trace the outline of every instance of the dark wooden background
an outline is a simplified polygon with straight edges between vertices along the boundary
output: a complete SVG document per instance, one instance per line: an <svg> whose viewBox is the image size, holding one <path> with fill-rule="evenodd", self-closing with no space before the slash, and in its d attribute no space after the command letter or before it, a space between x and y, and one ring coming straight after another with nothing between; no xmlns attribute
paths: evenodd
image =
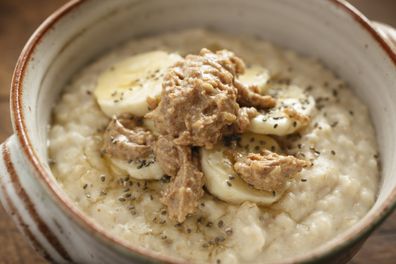
<svg viewBox="0 0 396 264"><path fill-rule="evenodd" d="M67 1L64 0L0 0L0 142L3 142L12 132L9 115L9 106L8 102L9 92L9 86L13 69L19 54L24 44L35 29L49 14L61 5ZM351 263L358 264L369 263L386 264L396 263L396 212L374 233ZM41 264L46 262L43 259L35 254L30 248L15 226L10 220L0 205L0 263L10 263L15 264L30 263ZM357 6L366 14L371 18L391 24L396 27L396 0L351 0L351 2Z"/></svg>

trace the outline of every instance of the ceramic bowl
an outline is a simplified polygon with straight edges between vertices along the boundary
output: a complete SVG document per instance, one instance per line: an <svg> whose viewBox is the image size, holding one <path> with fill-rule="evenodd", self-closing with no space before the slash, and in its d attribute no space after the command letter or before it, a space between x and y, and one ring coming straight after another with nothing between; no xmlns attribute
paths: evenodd
<svg viewBox="0 0 396 264"><path fill-rule="evenodd" d="M345 262L352 257L368 236L391 212L396 203L396 145L393 140L396 132L396 56L391 47L391 42L384 39L394 37L392 29L384 27L378 32L373 24L346 2L338 0L319 1L315 0L298 1L294 0L202 0L198 1L182 0L116 0L108 1L86 0L76 0L68 3L49 17L32 36L21 53L13 77L11 91L11 111L14 133L1 147L0 172L0 196L2 204L34 248L50 261L60 263L114 263L183 262L178 259L135 246L129 246L95 224L74 206L56 182L49 168L47 156L47 130L51 109L59 97L62 87L73 74L102 53L116 45L133 37L193 27L207 27L235 34L243 33L259 36L281 46L293 49L303 54L318 57L329 67L354 87L356 94L368 105L377 135L382 166L380 187L377 199L371 210L354 226L327 243L320 245L314 250L283 261L283 263L298 262Z"/></svg>

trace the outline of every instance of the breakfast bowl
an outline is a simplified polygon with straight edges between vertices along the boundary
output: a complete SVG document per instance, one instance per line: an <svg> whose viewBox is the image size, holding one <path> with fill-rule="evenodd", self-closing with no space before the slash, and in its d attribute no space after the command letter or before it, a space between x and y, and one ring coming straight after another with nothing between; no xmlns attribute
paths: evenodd
<svg viewBox="0 0 396 264"><path fill-rule="evenodd" d="M369 21L361 13L344 1L337 0L321 1L310 0L304 1L247 1L238 0L194 1L120 0L110 1L76 0L70 2L54 13L37 29L24 48L17 63L11 86L11 119L15 133L1 146L0 177L0 196L2 204L32 246L47 260L58 263L184 263L186 260L128 243L114 235L85 215L65 193L51 172L51 161L48 157L48 126L51 122L51 110L56 105L65 84L69 82L72 76L95 58L129 39L192 28L206 28L235 35L248 35L267 40L282 47L296 51L301 54L318 58L351 86L355 94L367 105L374 127L379 150L380 170L380 180L375 202L367 214L352 226L329 241L319 245L312 250L278 261L282 263L344 263L351 259L374 229L391 213L396 204L396 179L393 175L396 147L393 143L393 136L396 132L396 109L393 103L396 99L396 54L393 46L396 36L392 28Z"/></svg>

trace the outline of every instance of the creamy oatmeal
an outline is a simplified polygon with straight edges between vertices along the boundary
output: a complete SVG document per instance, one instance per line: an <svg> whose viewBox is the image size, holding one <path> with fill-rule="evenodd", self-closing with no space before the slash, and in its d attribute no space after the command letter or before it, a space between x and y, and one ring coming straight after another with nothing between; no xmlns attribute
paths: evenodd
<svg viewBox="0 0 396 264"><path fill-rule="evenodd" d="M377 146L367 108L351 93L346 84L316 60L299 56L293 52L281 49L261 40L247 37L236 37L200 30L192 30L134 40L116 49L85 68L72 79L53 111L53 123L49 132L49 155L54 175L64 190L80 209L111 233L127 242L195 262L226 263L253 263L278 260L301 254L331 239L354 224L367 213L375 201L378 181Z"/></svg>

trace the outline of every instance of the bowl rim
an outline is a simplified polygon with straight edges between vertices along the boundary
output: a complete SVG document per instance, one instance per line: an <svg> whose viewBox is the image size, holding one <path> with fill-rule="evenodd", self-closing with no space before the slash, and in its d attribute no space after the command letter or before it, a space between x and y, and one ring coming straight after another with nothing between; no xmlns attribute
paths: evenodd
<svg viewBox="0 0 396 264"><path fill-rule="evenodd" d="M160 261L168 263L185 263L185 261L172 257L157 253L149 249L129 245L122 240L115 237L94 222L72 203L70 199L61 192L49 173L47 173L33 147L27 129L25 121L25 114L23 110L23 95L24 79L30 62L35 50L42 40L58 21L90 0L71 0L52 13L39 27L30 38L23 49L19 57L12 77L10 98L11 110L11 117L14 127L14 132L16 135L24 156L37 173L39 181L45 189L57 206L61 208L63 212L75 221L80 227L99 239L106 244L121 252L129 254L137 254L141 256L152 258L147 261ZM374 211L370 217L365 219L353 228L337 236L323 245L308 252L300 256L283 260L279 263L310 262L331 256L343 248L350 246L359 239L366 236L382 223L383 220L392 212L396 205L396 186L383 203ZM367 17L366 17L353 6L344 0L327 0L332 4L347 13L369 33L385 52L393 63L396 70L396 54L391 47L376 30Z"/></svg>

